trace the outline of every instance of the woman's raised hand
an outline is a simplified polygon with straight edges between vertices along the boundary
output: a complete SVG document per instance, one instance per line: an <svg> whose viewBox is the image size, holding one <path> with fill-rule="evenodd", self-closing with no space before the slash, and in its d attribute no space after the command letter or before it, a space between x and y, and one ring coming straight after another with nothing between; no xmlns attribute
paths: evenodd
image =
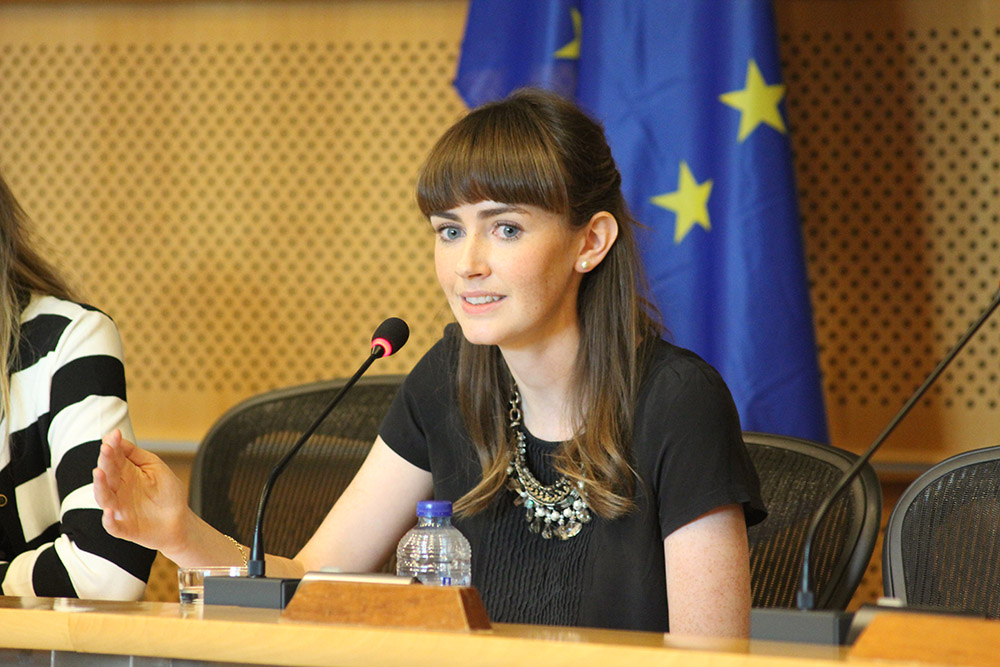
<svg viewBox="0 0 1000 667"><path fill-rule="evenodd" d="M104 437L97 465L93 472L95 498L103 510L102 524L109 534L168 554L184 547L186 535L186 519L189 512L182 482L159 457L122 438L120 431L116 429Z"/></svg>

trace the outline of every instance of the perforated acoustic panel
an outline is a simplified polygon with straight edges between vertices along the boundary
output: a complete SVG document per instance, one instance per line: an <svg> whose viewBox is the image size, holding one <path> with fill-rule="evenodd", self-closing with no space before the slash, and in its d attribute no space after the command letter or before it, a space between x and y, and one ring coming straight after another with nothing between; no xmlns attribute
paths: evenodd
<svg viewBox="0 0 1000 667"><path fill-rule="evenodd" d="M868 444L987 305L1000 278L1000 5L983 2L811 2L779 2L783 59L822 369L834 443L856 448ZM890 458L936 460L943 452L1000 443L1000 316L995 316L970 343L892 437Z"/></svg>
<svg viewBox="0 0 1000 667"><path fill-rule="evenodd" d="M0 160L9 179L61 266L75 279L85 297L117 320L124 338L133 417L140 437L198 440L217 416L235 401L270 388L351 374L367 356L369 335L383 318L394 314L409 321L413 338L399 356L379 362L372 372L405 372L438 336L450 317L433 274L431 230L414 206L413 185L420 161L434 139L465 110L449 84L455 70L463 3L333 2L329 3L247 3L30 7L4 10L0 23Z"/></svg>
<svg viewBox="0 0 1000 667"><path fill-rule="evenodd" d="M269 388L351 373L365 353L369 331L391 313L409 319L415 335L400 357L380 362L375 372L405 372L450 318L430 268L431 238L412 201L413 178L424 153L439 133L464 112L451 86L466 9L465 0L337 2L19 3L0 5L0 163L57 259L75 278L85 296L114 315L124 334L134 419L141 437L198 440L215 418L241 398ZM986 303L998 281L1000 126L1000 7L989 1L776 0L825 394L834 444L859 449L867 445ZM890 440L880 459L937 460L953 451L1000 442L999 322L993 319Z"/></svg>

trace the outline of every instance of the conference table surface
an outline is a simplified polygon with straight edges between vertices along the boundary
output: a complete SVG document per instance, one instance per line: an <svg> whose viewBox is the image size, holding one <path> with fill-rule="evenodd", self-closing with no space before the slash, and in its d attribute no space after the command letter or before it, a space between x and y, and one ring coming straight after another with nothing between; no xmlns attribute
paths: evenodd
<svg viewBox="0 0 1000 667"><path fill-rule="evenodd" d="M506 624L494 624L492 629L472 631L440 631L325 624L287 620L276 610L215 606L182 605L174 603L89 601L58 598L0 597L0 649L165 658L270 665L489 665L538 664L546 666L596 664L711 666L746 665L849 665L861 667L887 664L883 656L859 655L850 648L752 640L682 637L656 633ZM904 625L884 630L890 638L902 632L955 634L947 626L930 632L911 619L902 619ZM958 658L953 659L927 658L926 664L979 664ZM969 626L972 636L982 636L982 628ZM879 618L865 632L873 630Z"/></svg>

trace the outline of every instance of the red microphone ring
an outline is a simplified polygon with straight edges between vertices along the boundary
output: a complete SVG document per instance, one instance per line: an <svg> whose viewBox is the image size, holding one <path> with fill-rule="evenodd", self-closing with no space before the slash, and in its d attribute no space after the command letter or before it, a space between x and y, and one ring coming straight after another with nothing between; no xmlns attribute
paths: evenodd
<svg viewBox="0 0 1000 667"><path fill-rule="evenodd" d="M383 347L383 356L386 357L391 356L393 352L392 346L390 342L384 338L380 337L372 340L371 347L372 351L377 346Z"/></svg>

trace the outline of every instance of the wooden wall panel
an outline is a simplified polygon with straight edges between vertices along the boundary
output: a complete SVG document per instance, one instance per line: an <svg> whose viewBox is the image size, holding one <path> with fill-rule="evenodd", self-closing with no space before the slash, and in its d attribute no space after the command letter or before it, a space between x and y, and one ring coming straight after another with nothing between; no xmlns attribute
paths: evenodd
<svg viewBox="0 0 1000 667"><path fill-rule="evenodd" d="M135 423L143 439L197 441L220 412L245 396L274 387L350 373L365 352L368 332L387 314L408 318L415 334L407 350L374 370L399 373L410 367L450 318L430 267L431 239L412 201L412 182L422 156L436 136L463 112L451 85L464 21L464 0L339 0L335 2L11 3L0 4L0 162L47 243L92 301L113 314L123 330ZM988 0L780 0L776 2L822 370L834 444L859 450L867 445L988 300L1000 277L1000 31L1000 8ZM879 460L930 462L954 452L1000 442L999 322L994 319L892 438Z"/></svg>
<svg viewBox="0 0 1000 667"><path fill-rule="evenodd" d="M123 333L134 422L141 439L198 441L220 412L242 398L274 387L351 374L367 355L369 334L385 316L398 315L409 321L414 335L399 356L378 363L372 372L404 372L438 336L451 315L439 293L431 262L433 236L412 200L417 167L433 140L465 110L451 86L464 14L464 2L377 2L24 4L0 8L0 162L52 251L91 301L113 314Z"/></svg>
<svg viewBox="0 0 1000 667"><path fill-rule="evenodd" d="M833 443L855 449L865 448L989 302L1000 276L1000 4L989 2L783 0L777 4L811 287ZM933 462L957 451L1000 443L1000 317L994 316L904 421L876 460Z"/></svg>

